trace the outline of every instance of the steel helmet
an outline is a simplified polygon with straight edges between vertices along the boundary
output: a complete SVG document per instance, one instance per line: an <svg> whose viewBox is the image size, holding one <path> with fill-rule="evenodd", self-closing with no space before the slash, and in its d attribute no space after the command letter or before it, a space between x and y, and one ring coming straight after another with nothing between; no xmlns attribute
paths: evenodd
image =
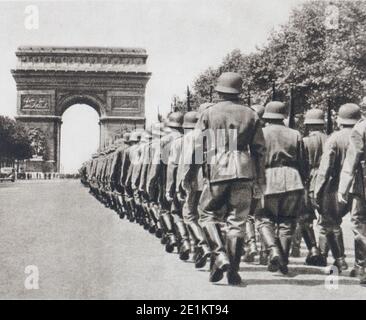
<svg viewBox="0 0 366 320"><path fill-rule="evenodd" d="M129 142L130 134L129 132L125 132L123 135L123 138L122 138L124 142Z"/></svg>
<svg viewBox="0 0 366 320"><path fill-rule="evenodd" d="M360 107L356 104L352 103L348 103L341 106L338 113L338 123L344 125L353 125L357 123L361 118L362 116Z"/></svg>
<svg viewBox="0 0 366 320"><path fill-rule="evenodd" d="M305 119L304 124L311 124L320 125L325 124L324 117L324 113L321 109L315 108L307 111L305 115Z"/></svg>
<svg viewBox="0 0 366 320"><path fill-rule="evenodd" d="M195 126L198 120L199 113L195 111L189 111L191 112L187 112L184 116L183 128L188 129L193 129Z"/></svg>
<svg viewBox="0 0 366 320"><path fill-rule="evenodd" d="M171 112L168 117L167 126L171 128L181 128L183 123L183 120L184 116L182 112Z"/></svg>
<svg viewBox="0 0 366 320"><path fill-rule="evenodd" d="M131 132L129 139L129 142L138 142L140 141L142 132L140 131L135 131Z"/></svg>
<svg viewBox="0 0 366 320"><path fill-rule="evenodd" d="M263 119L277 119L282 120L286 118L287 109L284 103L279 101L270 101L265 107L265 111L263 115Z"/></svg>
<svg viewBox="0 0 366 320"><path fill-rule="evenodd" d="M149 141L152 137L151 132L147 130L143 132L142 133L140 141L143 142L149 142Z"/></svg>
<svg viewBox="0 0 366 320"><path fill-rule="evenodd" d="M218 92L232 94L240 94L242 91L242 87L243 81L241 75L237 73L233 72L224 72L219 76L215 90Z"/></svg>
<svg viewBox="0 0 366 320"><path fill-rule="evenodd" d="M152 134L152 136L156 138L160 137L164 135L163 128L164 130L164 124L159 122L157 123L152 124L151 128Z"/></svg>
<svg viewBox="0 0 366 320"><path fill-rule="evenodd" d="M256 112L260 119L261 118L262 118L265 111L265 107L263 105L255 104L257 105L253 105L252 104L251 109Z"/></svg>

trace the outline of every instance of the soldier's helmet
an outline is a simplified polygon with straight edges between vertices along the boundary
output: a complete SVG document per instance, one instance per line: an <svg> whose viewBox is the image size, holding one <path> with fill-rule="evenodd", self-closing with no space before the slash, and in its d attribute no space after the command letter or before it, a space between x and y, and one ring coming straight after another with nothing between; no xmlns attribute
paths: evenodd
<svg viewBox="0 0 366 320"><path fill-rule="evenodd" d="M207 109L214 105L215 104L210 102L206 102L202 104L201 104L198 109L198 112L201 113L205 111Z"/></svg>
<svg viewBox="0 0 366 320"><path fill-rule="evenodd" d="M125 140L124 142L123 138L120 138L118 139L114 142L115 147L116 146L117 147L124 144Z"/></svg>
<svg viewBox="0 0 366 320"><path fill-rule="evenodd" d="M309 125L320 125L325 124L324 117L324 113L321 109L313 108L315 109L308 110L305 115L305 117L304 124Z"/></svg>
<svg viewBox="0 0 366 320"><path fill-rule="evenodd" d="M140 131L135 131L131 132L129 139L129 142L138 142L140 141L142 132Z"/></svg>
<svg viewBox="0 0 366 320"><path fill-rule="evenodd" d="M184 116L183 113L178 111L179 112L172 112L168 117L167 126L171 128L181 128L183 123Z"/></svg>
<svg viewBox="0 0 366 320"><path fill-rule="evenodd" d="M125 143L128 143L129 141L130 136L130 132L126 132L123 134L123 138L122 138Z"/></svg>
<svg viewBox="0 0 366 320"><path fill-rule="evenodd" d="M338 114L338 118L337 120L339 124L344 125L353 125L357 123L361 118L362 117L360 108L357 104L351 103L346 103L340 107Z"/></svg>
<svg viewBox="0 0 366 320"><path fill-rule="evenodd" d="M143 142L149 142L149 141L152 137L151 132L150 130L146 130L143 132L142 133L140 141Z"/></svg>
<svg viewBox="0 0 366 320"><path fill-rule="evenodd" d="M195 126L198 120L199 113L195 111L189 111L191 112L187 112L184 116L183 128L186 129L193 129Z"/></svg>
<svg viewBox="0 0 366 320"><path fill-rule="evenodd" d="M255 104L257 105L253 105L252 104L251 109L255 111L259 117L260 118L262 118L265 111L265 107L263 105Z"/></svg>
<svg viewBox="0 0 366 320"><path fill-rule="evenodd" d="M215 91L223 93L234 94L240 94L242 91L242 87L243 81L241 75L237 73L233 72L225 72L220 75L217 81L216 88L215 86Z"/></svg>
<svg viewBox="0 0 366 320"><path fill-rule="evenodd" d="M111 144L108 148L106 152L108 154L114 152L116 150L116 146L113 144Z"/></svg>
<svg viewBox="0 0 366 320"><path fill-rule="evenodd" d="M282 120L286 118L287 109L285 104L279 101L271 101L265 106L265 110L263 115L263 119L277 119Z"/></svg>
<svg viewBox="0 0 366 320"><path fill-rule="evenodd" d="M155 138L158 138L164 135L164 123L158 122L157 123L153 123L151 127L152 136Z"/></svg>

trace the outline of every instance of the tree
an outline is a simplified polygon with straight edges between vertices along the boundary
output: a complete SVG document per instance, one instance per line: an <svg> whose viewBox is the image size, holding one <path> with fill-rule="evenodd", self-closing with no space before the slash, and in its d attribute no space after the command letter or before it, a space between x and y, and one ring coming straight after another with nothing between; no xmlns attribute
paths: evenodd
<svg viewBox="0 0 366 320"><path fill-rule="evenodd" d="M0 161L9 160L20 160L30 158L32 154L31 142L27 133L24 127L19 123L14 120L4 116L0 116Z"/></svg>
<svg viewBox="0 0 366 320"><path fill-rule="evenodd" d="M290 88L294 87L296 112L301 114L306 109L315 107L325 109L329 103L336 111L343 103L350 102L359 103L364 95L366 88L366 2L362 1L311 1L303 4L293 10L287 23L271 33L266 44L249 54L242 54L239 50L235 50L228 54L217 68L210 67L196 78L193 86L195 99L200 103L208 101L210 87L214 86L217 78L223 71L230 71L239 72L244 77L242 99L246 102L250 91L251 103L265 103L272 99L272 85L275 84L276 92L276 99L288 102ZM329 26L330 14L334 25Z"/></svg>

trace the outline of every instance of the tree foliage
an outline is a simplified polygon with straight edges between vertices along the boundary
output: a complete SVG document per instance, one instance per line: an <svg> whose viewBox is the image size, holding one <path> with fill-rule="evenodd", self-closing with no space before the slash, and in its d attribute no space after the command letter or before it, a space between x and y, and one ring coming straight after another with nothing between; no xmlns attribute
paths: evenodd
<svg viewBox="0 0 366 320"><path fill-rule="evenodd" d="M344 102L352 102L359 103L365 93L366 85L366 1L311 1L303 4L293 10L287 23L271 33L266 44L249 54L244 54L238 50L234 50L225 57L220 65L216 68L210 67L196 78L193 85L194 93L192 98L198 104L209 100L210 87L215 85L217 77L224 71L232 71L241 73L244 79L242 99L247 102L250 94L251 103L265 103L272 99L272 88L275 83L277 100L288 101L290 88L294 87L296 113L301 113L306 109L316 107L325 109L329 103L336 111Z"/></svg>
<svg viewBox="0 0 366 320"><path fill-rule="evenodd" d="M0 160L9 159L13 160L15 159L20 160L32 157L32 151L31 142L29 138L28 134L24 127L19 123L14 120L4 116L0 116Z"/></svg>

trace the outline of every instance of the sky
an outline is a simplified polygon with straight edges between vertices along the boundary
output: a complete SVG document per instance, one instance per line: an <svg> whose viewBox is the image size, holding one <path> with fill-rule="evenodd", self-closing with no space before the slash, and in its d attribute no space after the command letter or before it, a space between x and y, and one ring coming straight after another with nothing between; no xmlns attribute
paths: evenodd
<svg viewBox="0 0 366 320"><path fill-rule="evenodd" d="M0 50L1 54L0 73L0 94L1 100L0 115L16 116L16 87L10 71L16 65L15 52L17 47L21 45L66 46L143 47L148 51L148 70L153 74L146 87L145 109L148 122L156 121L157 117L157 106L163 114L168 112L173 94L184 97L187 85L191 85L196 77L210 66L217 66L226 54L237 48L247 53L254 51L256 47L264 44L272 30L287 22L291 9L304 1L300 0L134 0L109 1L0 1ZM81 107L70 107L71 116L64 114L63 122L64 146L61 150L62 165L67 172L76 170L88 156L88 147L95 144L95 133L90 131L95 129L94 109ZM39 29L29 31L25 26L24 22L27 15L25 11L28 5L37 5L39 12ZM80 145L77 145L75 139L79 139ZM79 138L88 132L83 139Z"/></svg>

